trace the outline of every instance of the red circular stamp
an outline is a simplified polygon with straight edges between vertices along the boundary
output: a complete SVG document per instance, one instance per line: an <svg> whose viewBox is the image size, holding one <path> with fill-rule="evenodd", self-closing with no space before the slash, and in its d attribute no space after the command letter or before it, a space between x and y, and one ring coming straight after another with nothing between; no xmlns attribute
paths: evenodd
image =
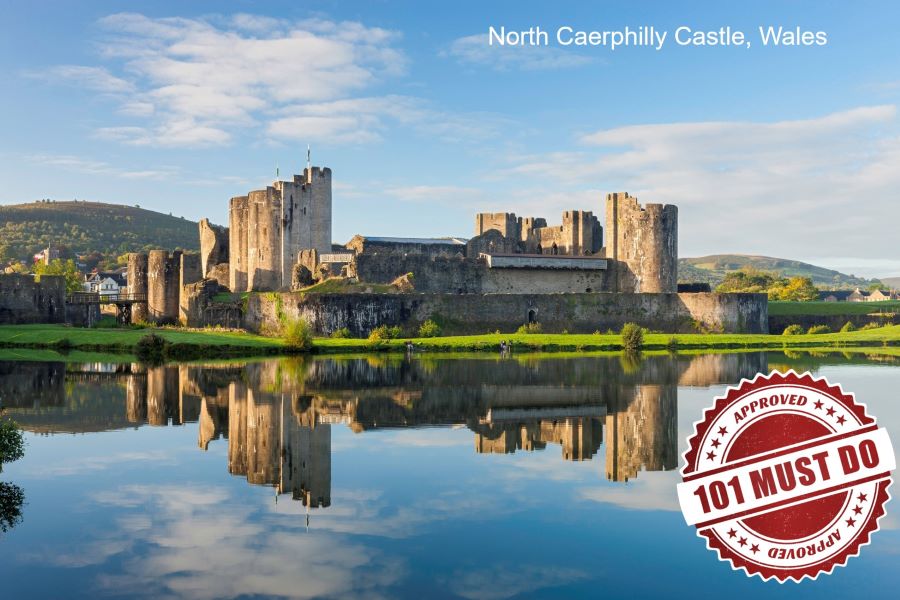
<svg viewBox="0 0 900 600"><path fill-rule="evenodd" d="M730 561L733 568L767 579L802 581L846 564L869 540L883 514L896 458L887 431L848 393L823 378L774 371L731 388L705 412L688 441L678 498L685 518L723 561Z"/></svg>

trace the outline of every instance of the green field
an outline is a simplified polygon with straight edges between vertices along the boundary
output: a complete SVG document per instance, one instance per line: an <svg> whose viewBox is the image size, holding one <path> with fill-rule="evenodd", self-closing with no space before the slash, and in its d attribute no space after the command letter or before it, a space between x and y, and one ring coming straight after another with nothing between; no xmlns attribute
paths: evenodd
<svg viewBox="0 0 900 600"><path fill-rule="evenodd" d="M211 355L227 348L231 356L288 353L288 349L282 340L246 333L210 330L185 331L172 328L123 329L84 329L55 325L0 326L0 346L8 348L54 348L63 340L72 349L128 354L141 337L151 332L159 334L171 343L199 347L209 347ZM598 351L618 351L622 349L621 338L618 334L487 334L483 335L426 338L403 338L374 342L363 339L344 339L316 338L312 351L328 353L387 351L402 351L408 339L413 342L417 350L440 352L497 351L501 341L507 341L518 351L573 352ZM650 333L645 335L644 349L649 351L670 349L673 341L678 350L732 350L736 349L833 348L900 346L900 325L854 332L791 336L752 334L666 334Z"/></svg>
<svg viewBox="0 0 900 600"><path fill-rule="evenodd" d="M900 312L900 301L891 300L879 302L825 302L821 301L805 302L772 301L768 302L770 316L799 316L803 315L820 316L843 315L859 315L875 313L891 313Z"/></svg>
<svg viewBox="0 0 900 600"><path fill-rule="evenodd" d="M78 328L59 325L14 325L0 326L0 345L13 346L50 347L66 339L74 347L92 347L96 348L113 346L131 347L144 336L154 332L174 344L180 343L213 346L229 346L249 348L281 348L285 346L282 340L241 332L208 330L198 331L190 331L173 328L141 328L137 329L115 328Z"/></svg>

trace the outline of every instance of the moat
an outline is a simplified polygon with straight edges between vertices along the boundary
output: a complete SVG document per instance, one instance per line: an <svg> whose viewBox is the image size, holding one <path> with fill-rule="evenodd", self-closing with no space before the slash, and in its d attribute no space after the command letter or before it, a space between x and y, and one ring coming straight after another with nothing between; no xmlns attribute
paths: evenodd
<svg viewBox="0 0 900 600"><path fill-rule="evenodd" d="M854 391L896 440L900 439L900 359L890 353L747 352L710 354L600 355L443 356L387 354L158 365L0 360L0 407L28 433L25 458L3 466L0 480L25 492L21 513L0 536L1 596L13 598L157 598L380 597L492 599L562 597L893 597L899 585L900 525L892 502L870 546L836 573L802 585L763 583L716 561L681 516L674 491L687 435L705 407L730 384L773 368L813 372Z"/></svg>

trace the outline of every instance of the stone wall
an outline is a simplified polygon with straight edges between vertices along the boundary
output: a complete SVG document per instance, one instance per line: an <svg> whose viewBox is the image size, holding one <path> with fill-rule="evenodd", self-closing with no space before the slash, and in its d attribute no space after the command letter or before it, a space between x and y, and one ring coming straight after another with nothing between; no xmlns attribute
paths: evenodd
<svg viewBox="0 0 900 600"><path fill-rule="evenodd" d="M214 279L205 279L198 282L186 285L182 290L181 309L181 315L182 323L189 327L223 326L233 328L242 327L243 315L240 299L229 302L214 302L213 298L222 288Z"/></svg>
<svg viewBox="0 0 900 600"><path fill-rule="evenodd" d="M514 238L506 237L495 229L490 229L481 234L476 236L468 240L466 246L466 257L476 259L483 253L490 254L509 254L520 253L524 247Z"/></svg>
<svg viewBox="0 0 900 600"><path fill-rule="evenodd" d="M404 255L372 254L355 255L350 265L350 273L361 281L368 283L389 283L408 272L413 274L412 281L416 292L460 294L507 293L523 293L546 294L596 292L607 290L607 272L603 270L552 269L548 268L489 268L484 259L413 254Z"/></svg>
<svg viewBox="0 0 900 600"><path fill-rule="evenodd" d="M199 221L199 227L201 267L202 276L207 276L210 270L216 265L229 262L229 229L211 224L209 220L205 218Z"/></svg>
<svg viewBox="0 0 900 600"><path fill-rule="evenodd" d="M641 207L637 200L626 193L614 193L607 196L607 226L606 257L613 260L612 268L615 272L612 291L627 293L643 292L668 293L677 291L677 222L678 214L677 207L673 205L651 204Z"/></svg>
<svg viewBox="0 0 900 600"><path fill-rule="evenodd" d="M187 323L187 299L185 290L185 286L201 281L204 278L201 273L201 255L195 254L182 254L180 258L180 268L179 272L180 278L178 291L179 295L179 322L183 324Z"/></svg>
<svg viewBox="0 0 900 600"><path fill-rule="evenodd" d="M16 274L0 274L0 324L49 323L64 323L66 316L65 293L65 277L43 275L39 280L30 275Z"/></svg>
<svg viewBox="0 0 900 600"><path fill-rule="evenodd" d="M438 320L446 334L475 334L495 331L512 332L526 322L540 322L546 332L589 333L611 329L618 331L626 322L635 322L649 329L668 332L705 330L731 332L763 333L767 331L767 300L764 294L491 294L484 295L422 294L306 294L280 293L283 312L290 317L306 319L318 335L327 335L346 326L354 336L365 336L379 325L401 326L406 335L412 335L421 323L430 318ZM254 331L270 331L278 328L277 299L270 295L253 294L249 298L245 326Z"/></svg>
<svg viewBox="0 0 900 600"><path fill-rule="evenodd" d="M413 284L417 292L470 293L479 293L482 289L482 284L487 268L483 261L472 260L459 256L448 256L421 254L396 255L380 253L376 254L365 253L355 255L350 264L350 272L362 282L371 283L389 283L401 276L413 272Z"/></svg>

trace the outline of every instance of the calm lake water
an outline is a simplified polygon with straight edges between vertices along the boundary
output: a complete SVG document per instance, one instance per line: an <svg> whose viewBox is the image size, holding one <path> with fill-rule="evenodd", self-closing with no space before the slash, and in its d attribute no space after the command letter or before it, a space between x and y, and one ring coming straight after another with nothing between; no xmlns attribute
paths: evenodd
<svg viewBox="0 0 900 600"><path fill-rule="evenodd" d="M682 519L674 492L685 441L701 411L728 385L771 368L809 370L856 393L900 446L900 362L897 358L833 354L744 353L644 357L641 361L614 356L367 357L294 359L156 367L52 362L0 362L0 405L28 432L25 458L5 466L0 478L25 490L21 521L0 535L0 595L4 598L146 598L383 597L496 599L550 597L897 598L900 587L900 510L893 501L872 544L844 568L813 582L779 584L751 579L718 561Z"/></svg>

